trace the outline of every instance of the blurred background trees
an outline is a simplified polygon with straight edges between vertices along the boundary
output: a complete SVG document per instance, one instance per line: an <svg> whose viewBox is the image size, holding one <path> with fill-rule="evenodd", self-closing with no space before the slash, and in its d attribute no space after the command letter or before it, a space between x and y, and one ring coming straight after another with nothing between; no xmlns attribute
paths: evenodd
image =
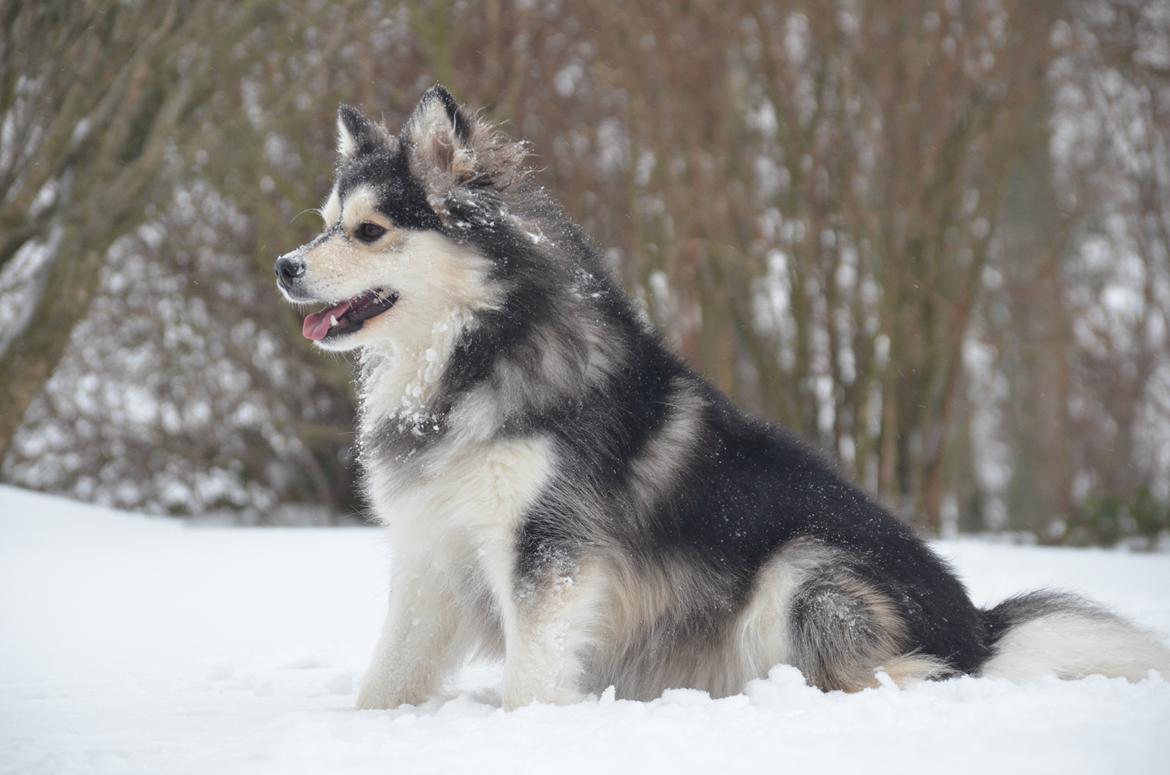
<svg viewBox="0 0 1170 775"><path fill-rule="evenodd" d="M312 236L331 172L336 103L353 102L396 128L425 87L436 80L533 145L543 181L593 235L618 277L684 356L739 402L813 440L911 522L931 531L1009 530L1051 542L1152 544L1170 525L1170 6L1157 0L806 2L288 2L17 3L6 5L0 64L0 469L3 480L130 508L179 514L224 512L246 521L333 521L361 509L352 483L350 364L311 352L270 283L272 258Z"/></svg>

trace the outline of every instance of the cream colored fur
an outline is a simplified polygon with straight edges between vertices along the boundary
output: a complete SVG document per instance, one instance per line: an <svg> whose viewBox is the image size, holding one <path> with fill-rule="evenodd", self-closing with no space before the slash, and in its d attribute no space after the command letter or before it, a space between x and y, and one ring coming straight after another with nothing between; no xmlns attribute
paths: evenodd
<svg viewBox="0 0 1170 775"><path fill-rule="evenodd" d="M982 668L981 675L1005 678L1018 683L1037 680L1046 677L1081 678L1092 674L1125 678L1132 681L1144 679L1152 669L1170 680L1170 650L1155 637L1119 617L1093 616L1075 610L1053 612L1014 626L1002 636L996 648L996 654Z"/></svg>
<svg viewBox="0 0 1170 775"><path fill-rule="evenodd" d="M379 520L387 525L396 554L391 589L390 611L358 702L360 708L385 707L418 702L432 694L440 677L472 648L491 637L472 612L486 600L495 605L503 626L510 668L505 697L512 696L509 689L531 699L549 699L546 692L530 688L546 686L545 668L556 663L555 640L549 638L547 609L518 607L514 589L515 541L522 515L547 482L554 460L548 441L535 437L466 446L426 461L418 478L406 478L393 471L370 470L367 489Z"/></svg>

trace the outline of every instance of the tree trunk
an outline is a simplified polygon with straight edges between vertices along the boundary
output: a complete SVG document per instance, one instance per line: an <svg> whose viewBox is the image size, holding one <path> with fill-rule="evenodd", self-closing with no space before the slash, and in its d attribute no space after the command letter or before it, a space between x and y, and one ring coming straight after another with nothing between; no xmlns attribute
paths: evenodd
<svg viewBox="0 0 1170 775"><path fill-rule="evenodd" d="M67 254L74 232L68 230L57 255L50 259L42 293L36 296L24 329L11 339L3 358L4 368L0 370L0 395L5 397L3 409L0 413L0 464L6 458L16 434L29 408L53 373L68 347L74 327L83 319L99 286L106 249L104 245L81 250L76 254Z"/></svg>

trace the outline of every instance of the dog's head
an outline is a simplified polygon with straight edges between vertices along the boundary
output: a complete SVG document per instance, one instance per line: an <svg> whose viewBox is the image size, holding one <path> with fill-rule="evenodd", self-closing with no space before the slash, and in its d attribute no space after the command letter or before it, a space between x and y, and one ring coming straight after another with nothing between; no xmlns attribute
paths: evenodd
<svg viewBox="0 0 1170 775"><path fill-rule="evenodd" d="M387 342L422 347L433 329L455 314L472 314L497 305L501 292L488 259L455 235L468 224L455 223L449 203L464 193L509 185L511 177L520 174L523 146L505 141L490 128L463 111L446 89L435 85L424 94L401 132L395 135L349 106L341 106L338 116L338 161L334 186L321 210L326 229L310 242L278 258L275 267L279 289L290 302L319 308L304 318L303 335L325 349L341 351Z"/></svg>

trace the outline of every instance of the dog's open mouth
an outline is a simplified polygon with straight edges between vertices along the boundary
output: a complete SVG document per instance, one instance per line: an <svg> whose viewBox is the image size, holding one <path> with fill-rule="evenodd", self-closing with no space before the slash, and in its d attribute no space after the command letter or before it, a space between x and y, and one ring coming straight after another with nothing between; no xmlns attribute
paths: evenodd
<svg viewBox="0 0 1170 775"><path fill-rule="evenodd" d="M377 289L311 314L304 318L302 332L304 337L313 341L320 341L331 337L352 333L361 329L364 322L390 309L398 299L397 293Z"/></svg>

